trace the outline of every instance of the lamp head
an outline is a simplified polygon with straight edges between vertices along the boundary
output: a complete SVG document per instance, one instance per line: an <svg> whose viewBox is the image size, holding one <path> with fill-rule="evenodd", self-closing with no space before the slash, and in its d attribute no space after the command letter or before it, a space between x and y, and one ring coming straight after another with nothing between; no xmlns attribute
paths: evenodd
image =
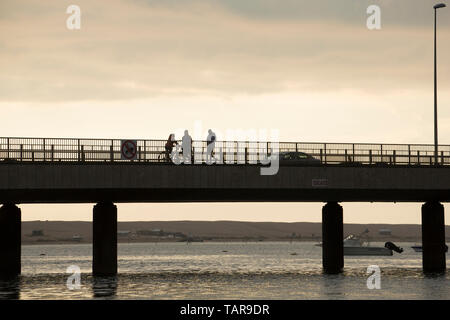
<svg viewBox="0 0 450 320"><path fill-rule="evenodd" d="M440 4L436 4L434 7L434 9L437 9L446 7L446 4L442 3L438 3Z"/></svg>

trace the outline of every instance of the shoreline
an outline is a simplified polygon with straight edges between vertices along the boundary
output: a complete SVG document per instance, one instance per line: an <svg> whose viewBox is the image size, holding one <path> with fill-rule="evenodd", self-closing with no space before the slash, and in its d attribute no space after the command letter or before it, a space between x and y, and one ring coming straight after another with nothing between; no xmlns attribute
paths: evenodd
<svg viewBox="0 0 450 320"><path fill-rule="evenodd" d="M322 224L317 222L296 222L290 223L268 222L216 221L146 221L124 222L119 221L117 225L117 243L143 243L176 242L201 242L265 242L269 241L282 242L320 242L322 238ZM22 225L22 244L30 245L37 244L41 245L56 244L92 244L92 233L93 227L92 222L84 221L24 221ZM421 243L421 225L359 224L344 224L344 238L350 234L364 234L363 238L373 242L408 242ZM450 226L446 226L446 242L450 242Z"/></svg>
<svg viewBox="0 0 450 320"><path fill-rule="evenodd" d="M188 244L199 243L267 243L271 242L298 243L319 243L322 239L315 239L317 240L310 239L298 240L276 239L255 240L233 239L211 239L213 240L193 241L189 241ZM22 245L27 245L31 246L38 245L74 245L79 244L92 245L92 242L88 241L34 241L32 242L22 242ZM142 244L151 243L155 244L162 243L175 243L186 244L188 241L181 241L159 240L147 241L141 240L135 239L137 240L127 241L125 240L117 241L118 244ZM418 239L395 239L395 242L402 243L415 243L420 244L422 240ZM374 239L369 242L372 243L382 243L388 241L392 241L392 239ZM450 242L450 239L446 238L446 242Z"/></svg>

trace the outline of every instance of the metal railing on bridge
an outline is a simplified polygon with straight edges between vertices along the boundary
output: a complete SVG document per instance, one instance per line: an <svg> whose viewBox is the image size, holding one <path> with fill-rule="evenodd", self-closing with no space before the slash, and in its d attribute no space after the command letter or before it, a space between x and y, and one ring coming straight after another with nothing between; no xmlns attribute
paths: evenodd
<svg viewBox="0 0 450 320"><path fill-rule="evenodd" d="M229 141L216 141L214 150L216 154L220 154L223 162L227 164L257 164L264 157L269 156L278 149L280 153L291 152L308 154L318 160L324 165L342 164L357 165L434 165L434 145L416 144L381 144L359 143L324 143L282 142L276 143L266 142ZM0 161L43 162L144 162L159 163L167 162L165 152L166 140L136 140L136 156L134 160L123 160L121 153L121 139L78 139L56 138L0 138ZM204 163L206 159L207 141L193 141L192 150L194 163ZM450 145L439 145L438 165L450 165Z"/></svg>

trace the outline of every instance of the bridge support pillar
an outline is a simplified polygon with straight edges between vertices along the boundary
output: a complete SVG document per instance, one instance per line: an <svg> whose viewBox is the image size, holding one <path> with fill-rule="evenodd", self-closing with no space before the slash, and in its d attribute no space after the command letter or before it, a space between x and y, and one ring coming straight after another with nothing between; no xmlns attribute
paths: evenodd
<svg viewBox="0 0 450 320"><path fill-rule="evenodd" d="M323 269L326 274L336 274L342 272L344 265L343 242L343 208L336 202L328 202L322 209L322 249Z"/></svg>
<svg viewBox="0 0 450 320"><path fill-rule="evenodd" d="M100 202L94 206L93 213L93 276L108 276L117 274L117 207L111 202Z"/></svg>
<svg viewBox="0 0 450 320"><path fill-rule="evenodd" d="M13 278L21 274L21 210L15 204L7 203L0 208L0 278Z"/></svg>
<svg viewBox="0 0 450 320"><path fill-rule="evenodd" d="M429 201L422 205L422 235L423 257L423 273L438 273L445 272L446 268L445 238L444 207L439 201Z"/></svg>

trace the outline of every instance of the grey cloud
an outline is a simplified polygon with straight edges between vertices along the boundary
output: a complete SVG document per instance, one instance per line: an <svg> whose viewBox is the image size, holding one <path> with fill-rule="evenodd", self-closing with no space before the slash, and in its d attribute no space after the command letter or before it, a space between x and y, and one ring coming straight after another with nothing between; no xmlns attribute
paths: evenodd
<svg viewBox="0 0 450 320"><path fill-rule="evenodd" d="M98 2L79 1L83 14L82 30L74 32L66 31L64 23L65 11L59 12L55 8L42 15L35 15L31 7L22 13L18 22L8 19L0 21L9 32L0 42L0 66L2 70L0 77L0 96L2 101L48 101L130 99L161 95L219 94L232 95L238 93L257 94L290 90L301 91L330 91L350 88L375 92L385 92L392 90L428 88L431 79L432 33L426 28L418 26L411 27L385 26L379 31L369 32L363 23L352 25L322 18L296 19L281 19L282 12L300 10L300 3L286 0L287 8L279 8L278 19L266 19L261 15L275 5L275 1L261 1L260 9L230 1L221 2L237 8L228 10L211 2L204 5L200 1L138 2L133 7L124 1L110 1L108 7L103 8ZM449 88L450 65L443 60L440 65L442 89ZM450 48L450 32L442 29L440 52L448 52ZM387 7L394 2L384 2Z"/></svg>
<svg viewBox="0 0 450 320"><path fill-rule="evenodd" d="M418 26L427 26L432 22L433 8L434 2L423 0L313 0L224 0L206 0L207 3L212 3L224 7L236 14L249 18L275 20L301 20L322 21L325 23L328 21L345 23L350 24L359 24L367 19L366 10L370 5L379 5L382 11L383 22L389 25ZM175 6L188 3L192 5L203 1L196 0L137 0L151 6L166 5ZM446 27L450 26L449 14L442 13L446 18L442 19L441 24Z"/></svg>

